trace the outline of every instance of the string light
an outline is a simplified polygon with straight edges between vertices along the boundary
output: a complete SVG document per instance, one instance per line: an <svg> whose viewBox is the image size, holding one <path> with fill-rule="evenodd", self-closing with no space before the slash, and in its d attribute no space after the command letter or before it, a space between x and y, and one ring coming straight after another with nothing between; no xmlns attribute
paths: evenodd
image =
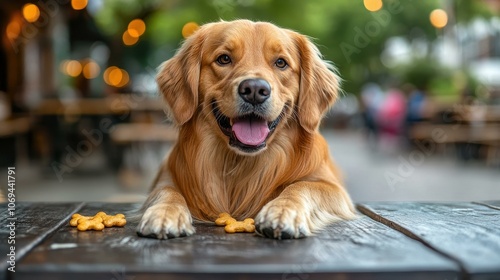
<svg viewBox="0 0 500 280"><path fill-rule="evenodd" d="M84 65L83 70L83 76L87 79L92 79L98 76L100 72L100 68L98 64L95 61L91 60L90 60Z"/></svg>
<svg viewBox="0 0 500 280"><path fill-rule="evenodd" d="M122 37L123 43L128 46L130 46L136 44L138 42L139 38L138 36L132 36L129 31L131 30L127 30L123 33Z"/></svg>
<svg viewBox="0 0 500 280"><path fill-rule="evenodd" d="M448 20L448 16L446 12L444 10L440 9L434 9L430 14L430 21L433 26L440 29L445 27L447 24Z"/></svg>
<svg viewBox="0 0 500 280"><path fill-rule="evenodd" d="M373 12L377 11L381 9L383 5L382 0L364 0L364 5L366 9L372 12Z"/></svg>
<svg viewBox="0 0 500 280"><path fill-rule="evenodd" d="M24 5L22 10L23 16L28 22L33 22L37 21L40 15L40 11L38 7L34 4L29 3Z"/></svg>
<svg viewBox="0 0 500 280"><path fill-rule="evenodd" d="M129 82L129 76L128 72L115 66L111 66L106 69L103 75L104 80L108 85L116 87L122 87L128 84Z"/></svg>
<svg viewBox="0 0 500 280"><path fill-rule="evenodd" d="M82 70L82 66L80 62L76 60L70 60L65 64L66 68L66 72L69 76L74 77L76 77L81 74Z"/></svg>
<svg viewBox="0 0 500 280"><path fill-rule="evenodd" d="M185 39L186 38L193 34L199 27L199 26L197 23L193 22L189 22L185 24L182 29L182 35Z"/></svg>
<svg viewBox="0 0 500 280"><path fill-rule="evenodd" d="M71 0L71 5L74 10L80 10L85 9L88 4L88 0Z"/></svg>
<svg viewBox="0 0 500 280"><path fill-rule="evenodd" d="M135 19L131 21L128 26L128 31L130 35L134 37L138 37L142 35L145 31L146 30L146 26L143 20L139 19Z"/></svg>
<svg viewBox="0 0 500 280"><path fill-rule="evenodd" d="M19 35L21 31L21 26L17 21L13 20L7 25L6 30L6 34L8 38L12 40L17 38Z"/></svg>

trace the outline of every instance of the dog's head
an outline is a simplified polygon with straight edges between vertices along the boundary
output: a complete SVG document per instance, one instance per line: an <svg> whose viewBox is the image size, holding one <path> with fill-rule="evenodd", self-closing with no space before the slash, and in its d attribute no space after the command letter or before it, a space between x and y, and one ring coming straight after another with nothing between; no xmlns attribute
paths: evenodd
<svg viewBox="0 0 500 280"><path fill-rule="evenodd" d="M270 145L281 129L286 129L286 122L299 122L297 127L307 133L315 133L325 112L333 103L337 95L339 78L331 71L330 65L323 60L318 50L306 37L295 32L277 27L271 23L236 20L238 21L212 23L204 25L186 40L174 57L162 64L157 80L160 89L177 124L182 126L195 117L211 126L221 139L227 142L232 149L241 154L256 154Z"/></svg>

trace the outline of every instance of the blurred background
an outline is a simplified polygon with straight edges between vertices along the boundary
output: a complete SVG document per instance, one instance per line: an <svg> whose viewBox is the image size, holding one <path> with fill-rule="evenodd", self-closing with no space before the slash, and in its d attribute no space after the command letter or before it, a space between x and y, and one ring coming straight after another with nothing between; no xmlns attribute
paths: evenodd
<svg viewBox="0 0 500 280"><path fill-rule="evenodd" d="M210 0L206 1L184 0L0 0L0 29L2 43L0 49L0 185L4 193L7 188L7 167L16 167L16 193L18 201L141 201L145 197L160 162L178 135L167 120L154 81L155 71L159 64L173 56L183 39L191 34L203 23L241 18L268 21L313 37L325 57L336 65L343 79L343 94L323 123L322 130L330 145L332 155L343 170L347 187L355 201L430 200L481 200L500 199L500 17L500 0L433 0L419 1L397 0L290 0Z"/></svg>

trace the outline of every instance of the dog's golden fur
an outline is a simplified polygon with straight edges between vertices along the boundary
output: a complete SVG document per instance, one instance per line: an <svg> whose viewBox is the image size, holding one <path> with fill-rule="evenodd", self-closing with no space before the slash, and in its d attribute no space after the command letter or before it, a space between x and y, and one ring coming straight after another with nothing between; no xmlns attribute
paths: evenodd
<svg viewBox="0 0 500 280"><path fill-rule="evenodd" d="M335 220L353 218L355 211L351 201L342 184L339 173L330 158L327 143L318 131L320 121L324 113L334 102L338 92L338 78L321 56L316 47L304 36L292 31L279 28L269 23L240 20L229 22L219 22L204 25L186 40L176 55L161 66L157 81L173 119L179 127L179 140L161 167L150 195L143 207L143 214L138 229L139 235L167 238L193 234L192 218L205 221L214 221L219 213L227 212L237 219L255 217L258 232L264 236L276 238L296 238L311 235ZM268 82L272 91L263 117L267 122L280 118L279 124L265 141L265 147L253 153L248 153L228 144L228 137L219 128L214 111L214 105L231 120L239 116L238 84L249 78L261 78ZM231 64L221 66L217 59L222 54L228 54L231 59ZM277 68L275 62L280 57L289 64L283 69Z"/></svg>

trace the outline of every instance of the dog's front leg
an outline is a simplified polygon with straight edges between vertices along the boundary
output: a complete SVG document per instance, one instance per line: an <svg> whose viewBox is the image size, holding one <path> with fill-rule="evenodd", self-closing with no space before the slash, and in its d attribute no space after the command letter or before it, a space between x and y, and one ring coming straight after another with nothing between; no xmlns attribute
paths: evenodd
<svg viewBox="0 0 500 280"><path fill-rule="evenodd" d="M140 236L164 239L187 236L194 234L195 230L192 224L192 219L184 197L177 190L172 187L166 186L162 187L158 186L150 194L142 209L143 214L137 229L137 234Z"/></svg>
<svg viewBox="0 0 500 280"><path fill-rule="evenodd" d="M258 234L266 237L280 239L300 238L309 236L337 220L344 219L350 219L355 217L355 211L351 201L348 195L343 188L337 185L321 182L311 182L301 181L288 186L284 190L278 197L266 204L256 217L256 230Z"/></svg>

